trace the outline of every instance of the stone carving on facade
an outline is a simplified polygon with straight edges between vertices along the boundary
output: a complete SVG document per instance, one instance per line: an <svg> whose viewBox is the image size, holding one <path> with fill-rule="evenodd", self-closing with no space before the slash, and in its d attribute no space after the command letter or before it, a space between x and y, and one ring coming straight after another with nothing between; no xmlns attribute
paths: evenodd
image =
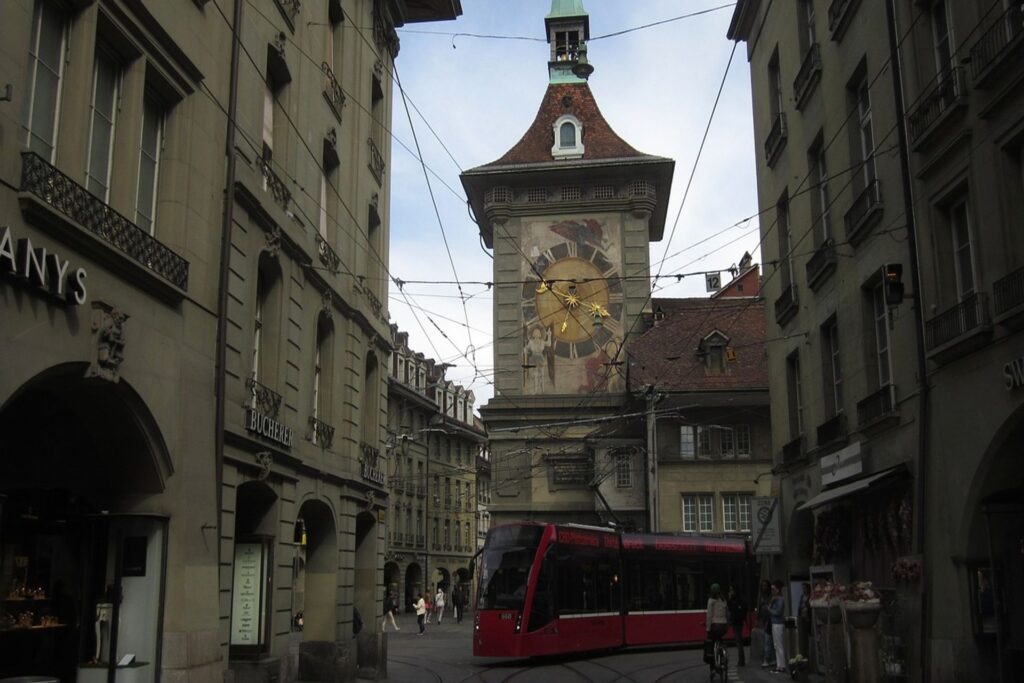
<svg viewBox="0 0 1024 683"><path fill-rule="evenodd" d="M325 289L322 294L322 314L328 319L332 319L333 315L333 295L329 289Z"/></svg>
<svg viewBox="0 0 1024 683"><path fill-rule="evenodd" d="M92 302L93 310L92 328L94 341L94 353L85 377L95 377L115 383L119 381L119 366L123 362L126 339L125 332L125 324L129 317L123 310L100 301Z"/></svg>
<svg viewBox="0 0 1024 683"><path fill-rule="evenodd" d="M373 65L373 69L374 73L379 79L383 79L384 69L385 68L383 60L378 58Z"/></svg>
<svg viewBox="0 0 1024 683"><path fill-rule="evenodd" d="M374 510L375 504L375 500L376 496L374 490L367 490L365 493L365 510L370 511Z"/></svg>
<svg viewBox="0 0 1024 683"><path fill-rule="evenodd" d="M273 454L269 451L263 451L256 454L256 461L260 468L257 474L257 481L265 481L269 476L274 461Z"/></svg>
<svg viewBox="0 0 1024 683"><path fill-rule="evenodd" d="M273 258L277 258L280 252L282 243L282 232L279 226L275 225L271 230L266 233L266 252L269 257Z"/></svg>

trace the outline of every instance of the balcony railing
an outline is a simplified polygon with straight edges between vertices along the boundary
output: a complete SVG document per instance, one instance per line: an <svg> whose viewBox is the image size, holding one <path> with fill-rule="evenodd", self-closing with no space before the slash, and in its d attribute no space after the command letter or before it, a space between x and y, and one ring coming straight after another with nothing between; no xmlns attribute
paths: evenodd
<svg viewBox="0 0 1024 683"><path fill-rule="evenodd" d="M989 304L987 293L975 293L966 298L958 304L925 322L926 341L929 351L933 351L973 331L990 325Z"/></svg>
<svg viewBox="0 0 1024 683"><path fill-rule="evenodd" d="M1024 305L1024 268L1021 268L996 281L993 285L994 313L997 318Z"/></svg>
<svg viewBox="0 0 1024 683"><path fill-rule="evenodd" d="M832 41L840 41L860 0L833 0L829 6L828 11L828 26Z"/></svg>
<svg viewBox="0 0 1024 683"><path fill-rule="evenodd" d="M820 55L820 49L818 43L813 43L805 54L800 68L793 84L794 97L797 110L802 110L820 78L822 69Z"/></svg>
<svg viewBox="0 0 1024 683"><path fill-rule="evenodd" d="M783 325L790 320L797 311L798 303L798 298L795 284L790 284L776 300L774 305L776 321L779 326Z"/></svg>
<svg viewBox="0 0 1024 683"><path fill-rule="evenodd" d="M880 180L874 179L866 186L854 200L850 208L844 216L844 222L847 240L852 244L857 245L868 233L870 228L880 217L883 206Z"/></svg>
<svg viewBox="0 0 1024 683"><path fill-rule="evenodd" d="M378 147L377 143L372 138L368 138L369 158L368 167L376 181L378 185L382 185L385 167L385 161L383 155Z"/></svg>
<svg viewBox="0 0 1024 683"><path fill-rule="evenodd" d="M319 260L326 268L330 272L334 274L339 273L340 263L340 258L333 249L321 235L316 234L316 243Z"/></svg>
<svg viewBox="0 0 1024 683"><path fill-rule="evenodd" d="M783 465L789 465L801 462L805 459L804 437L801 435L787 443L782 448L782 459Z"/></svg>
<svg viewBox="0 0 1024 683"><path fill-rule="evenodd" d="M846 418L844 413L839 413L817 427L816 434L818 448L846 440L847 435Z"/></svg>
<svg viewBox="0 0 1024 683"><path fill-rule="evenodd" d="M896 400L896 387L892 384L886 384L878 390L857 403L857 412L858 426L862 429L866 426L887 418L897 416L898 412Z"/></svg>
<svg viewBox="0 0 1024 683"><path fill-rule="evenodd" d="M908 126L911 145L922 144L927 134L934 130L938 123L946 113L952 110L963 100L965 92L963 73L962 69L958 67L947 70L940 75L934 86L920 97L916 105L907 115Z"/></svg>
<svg viewBox="0 0 1024 683"><path fill-rule="evenodd" d="M181 290L188 290L189 262L133 223L33 152L22 152L22 164L21 191L30 193L89 232Z"/></svg>
<svg viewBox="0 0 1024 683"><path fill-rule="evenodd" d="M776 115L769 133L765 141L764 146L765 159L768 166L772 167L785 145L787 137L787 132L785 114L780 112Z"/></svg>
<svg viewBox="0 0 1024 683"><path fill-rule="evenodd" d="M318 445L325 449L329 449L333 445L334 427L310 415L309 422L309 432L306 438L314 444Z"/></svg>
<svg viewBox="0 0 1024 683"><path fill-rule="evenodd" d="M270 159L260 155L257 159L264 181L264 189L270 191L276 203L283 209L287 210L289 204L291 199L291 193L282 179L276 173L271 166Z"/></svg>
<svg viewBox="0 0 1024 683"><path fill-rule="evenodd" d="M368 287L364 287L364 292L371 310L376 317L381 318L383 314L383 307L381 302L377 296L370 291Z"/></svg>
<svg viewBox="0 0 1024 683"><path fill-rule="evenodd" d="M325 77L325 84L323 92L323 96L330 107L332 112L339 122L341 121L343 108L345 104L346 98L331 69L327 62L323 62L321 67Z"/></svg>
<svg viewBox="0 0 1024 683"><path fill-rule="evenodd" d="M1024 35L1024 12L1018 2L1012 2L1008 8L970 49L970 59L972 80L976 87L982 86L997 64L1022 44L1021 36Z"/></svg>
<svg viewBox="0 0 1024 683"><path fill-rule="evenodd" d="M274 418L278 415L280 407L282 403L282 396L265 385L250 377L246 381L246 387L250 393L251 401L250 407L267 417Z"/></svg>
<svg viewBox="0 0 1024 683"><path fill-rule="evenodd" d="M817 289L837 267L837 256L834 242L831 238L820 244L806 264L806 274L808 286L813 290Z"/></svg>

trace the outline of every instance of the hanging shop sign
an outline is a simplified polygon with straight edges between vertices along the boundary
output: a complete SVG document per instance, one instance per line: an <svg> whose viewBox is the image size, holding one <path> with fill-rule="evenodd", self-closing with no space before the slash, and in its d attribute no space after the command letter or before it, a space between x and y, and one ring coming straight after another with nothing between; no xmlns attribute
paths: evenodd
<svg viewBox="0 0 1024 683"><path fill-rule="evenodd" d="M34 288L49 295L55 300L72 305L82 305L87 301L86 274L85 268L70 268L70 262L54 252L49 252L46 248L34 246L28 238L15 239L9 226L0 226L0 273L19 281L25 282Z"/></svg>
<svg viewBox="0 0 1024 683"><path fill-rule="evenodd" d="M755 522L753 535L753 553L758 554L778 554L782 552L782 546L779 520L781 516L778 499L774 497L755 497L752 502Z"/></svg>
<svg viewBox="0 0 1024 683"><path fill-rule="evenodd" d="M274 419L251 408L247 408L245 418L246 430L289 448L292 446L293 436L292 429Z"/></svg>
<svg viewBox="0 0 1024 683"><path fill-rule="evenodd" d="M365 461L361 463L361 475L363 479L377 484L384 487L386 478L384 471L377 465Z"/></svg>
<svg viewBox="0 0 1024 683"><path fill-rule="evenodd" d="M828 455L822 456L819 462L821 485L823 487L860 475L863 471L863 459L860 441L855 441L846 447Z"/></svg>
<svg viewBox="0 0 1024 683"><path fill-rule="evenodd" d="M262 543L240 543L235 543L234 569L232 591L231 645L256 646L262 644L264 629L263 589L266 573L266 549Z"/></svg>
<svg viewBox="0 0 1024 683"><path fill-rule="evenodd" d="M1004 380L1004 385L1007 391L1012 391L1017 389L1024 388L1024 355L1006 363L1003 368Z"/></svg>

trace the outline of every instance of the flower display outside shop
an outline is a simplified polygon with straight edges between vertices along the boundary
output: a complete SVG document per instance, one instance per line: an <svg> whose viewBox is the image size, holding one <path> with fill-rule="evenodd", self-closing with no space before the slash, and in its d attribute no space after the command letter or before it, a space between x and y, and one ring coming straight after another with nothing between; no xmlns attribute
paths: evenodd
<svg viewBox="0 0 1024 683"><path fill-rule="evenodd" d="M858 581L850 585L842 599L845 604L847 609L856 608L879 608L881 603L880 595L873 587L872 581Z"/></svg>
<svg viewBox="0 0 1024 683"><path fill-rule="evenodd" d="M811 607L826 607L837 606L841 600L845 599L847 589L845 585L837 582L823 580L815 582L809 602Z"/></svg>
<svg viewBox="0 0 1024 683"><path fill-rule="evenodd" d="M916 582L921 578L922 568L919 560L911 557L900 557L892 565L890 571L894 580L910 583Z"/></svg>

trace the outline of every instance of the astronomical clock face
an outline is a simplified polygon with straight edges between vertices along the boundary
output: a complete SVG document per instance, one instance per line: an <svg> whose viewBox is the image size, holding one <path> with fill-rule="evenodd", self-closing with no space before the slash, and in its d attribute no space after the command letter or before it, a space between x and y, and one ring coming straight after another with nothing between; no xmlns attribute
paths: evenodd
<svg viewBox="0 0 1024 683"><path fill-rule="evenodd" d="M567 394L622 391L622 383L617 364L613 366L622 337L623 287L621 276L620 226L616 216L539 221L525 224L522 239L523 254L527 257L522 266L522 291L524 392L528 394Z"/></svg>

